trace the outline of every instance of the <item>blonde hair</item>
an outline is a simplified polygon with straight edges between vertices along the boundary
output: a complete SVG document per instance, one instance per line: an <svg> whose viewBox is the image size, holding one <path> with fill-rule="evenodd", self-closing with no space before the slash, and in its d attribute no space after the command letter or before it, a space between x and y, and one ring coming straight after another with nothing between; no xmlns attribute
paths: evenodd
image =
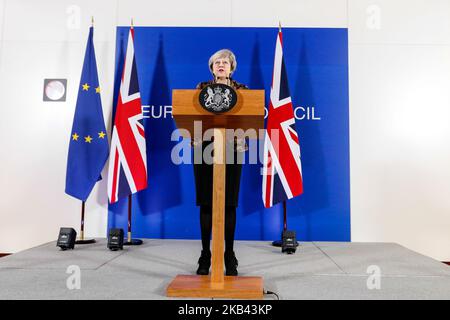
<svg viewBox="0 0 450 320"><path fill-rule="evenodd" d="M234 54L231 50L227 49L221 49L213 54L209 59L209 63L208 61L210 71L213 73L213 64L215 60L222 58L228 58L230 62L230 71L231 69L230 76L236 70L237 64L236 58Z"/></svg>

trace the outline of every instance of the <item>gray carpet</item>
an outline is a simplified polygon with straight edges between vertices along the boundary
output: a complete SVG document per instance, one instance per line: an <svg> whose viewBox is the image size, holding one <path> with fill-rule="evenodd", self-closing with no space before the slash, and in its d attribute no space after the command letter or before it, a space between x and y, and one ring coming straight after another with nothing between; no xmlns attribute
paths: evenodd
<svg viewBox="0 0 450 320"><path fill-rule="evenodd" d="M238 258L240 276L263 276L265 289L276 292L281 299L450 299L450 267L398 245L390 243L302 243L296 253L292 255L281 254L281 250L271 246L269 242L237 241L235 250ZM127 247L122 251L113 252L106 249L106 239L99 239L96 244L76 246L75 250L61 251L55 246L55 242L46 244L0 259L0 299L168 299L165 295L165 288L177 274L194 274L200 250L200 241L182 240L144 240L143 246ZM71 275L65 272L70 265L78 266L81 271L81 289L68 290L66 283ZM367 284L369 275L366 268L373 265L381 271L380 288L369 290ZM266 296L265 299L274 299L274 296Z"/></svg>

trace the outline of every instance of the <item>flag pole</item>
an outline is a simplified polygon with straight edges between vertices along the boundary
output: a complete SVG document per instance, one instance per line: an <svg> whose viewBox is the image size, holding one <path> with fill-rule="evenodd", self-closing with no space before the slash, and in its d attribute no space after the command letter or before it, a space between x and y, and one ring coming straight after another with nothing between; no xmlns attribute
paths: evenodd
<svg viewBox="0 0 450 320"><path fill-rule="evenodd" d="M142 240L138 239L132 239L131 216L132 218L132 197L131 193L128 197L128 227L127 242L124 243L124 245L140 245L144 242ZM132 17L131 19L131 24L130 26L132 30L134 27L134 22Z"/></svg>
<svg viewBox="0 0 450 320"><path fill-rule="evenodd" d="M77 244L91 244L96 242L96 240L94 239L84 239L84 233L85 215L85 201L82 201L81 212L81 218L80 235L80 239L75 242Z"/></svg>
<svg viewBox="0 0 450 320"><path fill-rule="evenodd" d="M283 229L282 233L287 230L287 223L286 202L284 199L283 204ZM277 247L281 247L282 245L282 239L280 240L276 240L272 242L272 245ZM281 25L281 21L279 21L279 28L278 32L280 33L282 32Z"/></svg>
<svg viewBox="0 0 450 320"><path fill-rule="evenodd" d="M283 201L283 229L282 233L287 230L287 216L286 201ZM278 240L276 240L272 242L272 245L277 247L281 247L282 245L282 239Z"/></svg>
<svg viewBox="0 0 450 320"><path fill-rule="evenodd" d="M96 242L96 240L94 239L89 239L85 240L84 235L85 214L85 201L82 201L81 212L81 216L80 235L80 239L75 242L77 244L91 244ZM91 16L91 22L92 28L94 25L94 18L95 17Z"/></svg>
<svg viewBox="0 0 450 320"><path fill-rule="evenodd" d="M128 241L126 242L130 242L132 241L131 232L131 220L132 202L132 198L131 193L128 198L128 234Z"/></svg>
<svg viewBox="0 0 450 320"><path fill-rule="evenodd" d="M132 196L131 193L128 197L128 225L127 242L124 243L124 245L139 245L143 244L143 241L139 239L132 239L132 229L131 225L132 209Z"/></svg>
<svg viewBox="0 0 450 320"><path fill-rule="evenodd" d="M285 199L283 202L283 229L282 233L287 230L287 205ZM272 242L272 246L279 247L281 247L283 242L283 240L282 239L280 240L276 240ZM297 241L296 242L296 246L298 246L299 245ZM282 238L282 234L281 237Z"/></svg>
<svg viewBox="0 0 450 320"><path fill-rule="evenodd" d="M284 200L283 203L283 229L280 240L276 240L272 242L272 245L277 247L281 247L283 243L282 236L283 236L283 232L287 230L287 207L286 200ZM279 21L279 33L281 33L282 32L281 21ZM298 242L296 242L296 243L298 247Z"/></svg>
<svg viewBox="0 0 450 320"><path fill-rule="evenodd" d="M85 201L82 201L81 218L81 225L80 236L80 240L84 240L84 227L85 211Z"/></svg>

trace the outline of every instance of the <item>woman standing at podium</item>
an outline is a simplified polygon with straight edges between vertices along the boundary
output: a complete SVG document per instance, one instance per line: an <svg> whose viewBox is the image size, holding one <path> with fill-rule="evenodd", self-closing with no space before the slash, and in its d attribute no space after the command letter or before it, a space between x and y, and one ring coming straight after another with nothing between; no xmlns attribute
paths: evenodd
<svg viewBox="0 0 450 320"><path fill-rule="evenodd" d="M227 150L234 153L234 163L226 163L225 212L225 250L224 257L226 272L226 276L236 276L238 273L237 269L238 263L234 251L234 239L236 223L236 209L238 202L243 153L246 149L245 140L237 140L230 143L227 141ZM198 164L194 164L194 172L196 188L196 203L200 208L200 220L202 244L202 250L201 255L198 261L199 266L197 272L198 275L208 275L211 264L211 258L210 243L212 228L212 201L213 179L213 165L204 163L202 158L202 163ZM237 90L244 89L248 89L246 86L235 81L231 76L236 69L237 63L235 56L230 50L222 49L213 54L209 60L209 68L213 76L212 80L206 82L202 82L197 85L197 89L202 89L206 86L211 84L218 83L228 85ZM212 141L193 141L194 148L202 148L201 153Z"/></svg>

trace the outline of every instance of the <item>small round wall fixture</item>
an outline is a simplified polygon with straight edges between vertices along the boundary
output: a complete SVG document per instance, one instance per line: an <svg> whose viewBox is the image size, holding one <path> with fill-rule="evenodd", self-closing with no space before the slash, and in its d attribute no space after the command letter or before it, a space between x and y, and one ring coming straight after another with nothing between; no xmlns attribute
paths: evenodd
<svg viewBox="0 0 450 320"><path fill-rule="evenodd" d="M43 101L50 102L62 102L66 101L67 83L67 79L44 79L44 90Z"/></svg>

